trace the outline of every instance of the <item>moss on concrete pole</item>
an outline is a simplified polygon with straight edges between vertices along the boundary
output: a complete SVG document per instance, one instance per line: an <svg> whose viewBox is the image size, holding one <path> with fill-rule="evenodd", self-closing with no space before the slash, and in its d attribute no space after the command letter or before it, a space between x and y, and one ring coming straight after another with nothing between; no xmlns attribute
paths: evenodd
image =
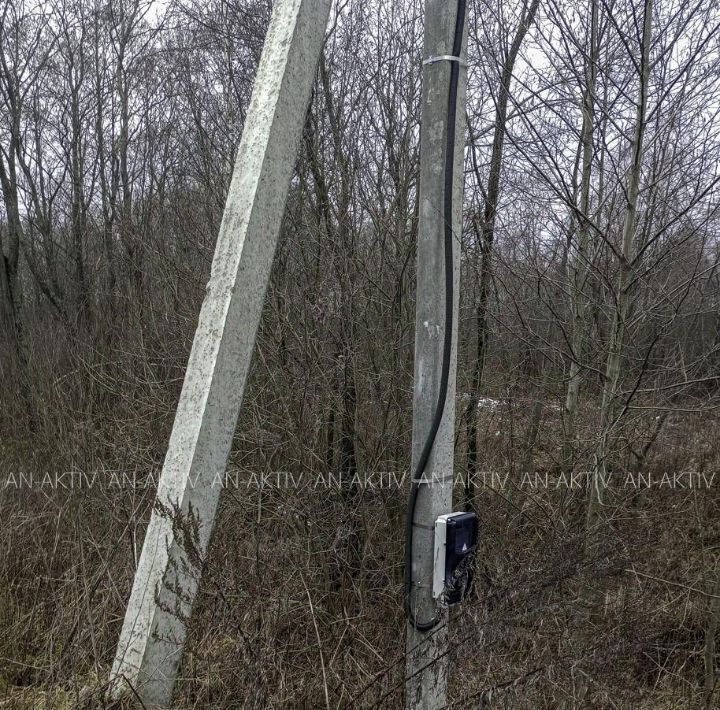
<svg viewBox="0 0 720 710"><path fill-rule="evenodd" d="M199 582L200 567L210 538L221 488L216 481L225 471L249 369L287 195L329 13L330 0L277 0L268 30L219 233L207 293L203 303L153 510L127 609L111 677L112 694L119 696L133 690L148 708L169 706L186 637L186 628Z"/></svg>
<svg viewBox="0 0 720 710"><path fill-rule="evenodd" d="M414 472L435 413L440 389L445 321L444 192L448 101L450 81L450 60L441 60L424 65L420 144L419 225L417 252L417 275L414 400L412 466ZM451 511L454 460L455 381L456 377L460 242L462 210L466 70L463 61L460 65L457 102L454 166L452 226L455 239L453 252L455 296L450 371L447 395L442 419L424 476L432 481L431 486L421 486L416 506L412 556L413 584L410 603L418 619L430 621L437 612L432 594L434 522L438 516ZM447 612L440 615L440 625L427 632L418 631L408 622L405 701L406 710L427 710L444 707L447 703L448 643ZM424 58L452 55L458 2L444 0L425 0ZM465 36L462 45L464 59L466 42Z"/></svg>

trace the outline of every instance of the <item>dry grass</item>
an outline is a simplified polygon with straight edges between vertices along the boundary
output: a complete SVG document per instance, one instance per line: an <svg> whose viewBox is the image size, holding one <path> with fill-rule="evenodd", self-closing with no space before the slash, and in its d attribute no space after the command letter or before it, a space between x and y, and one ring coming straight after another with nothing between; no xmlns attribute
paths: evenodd
<svg viewBox="0 0 720 710"><path fill-rule="evenodd" d="M482 522L482 546L474 598L454 614L451 695L455 707L550 708L578 706L579 688L589 688L588 708L702 708L703 652L720 525L716 490L616 492L607 517L608 529L589 554L584 551L581 496L508 486L502 490L480 489L476 498ZM54 362L43 352L35 362L36 400L45 406L27 437L14 425L27 414L7 408L0 417L3 472L59 471L94 472L106 484L79 490L3 490L0 535L0 708L106 707L103 693L152 497L152 489L122 490L108 486L114 472L135 473L141 478L160 468L177 389L177 377L164 380L153 368L152 351L127 361L93 354L68 362ZM401 527L405 492L395 490L365 491L351 507L338 491L320 491L309 485L296 490L229 489L224 495L190 632L177 695L179 708L308 708L331 707L401 707L404 631L401 610ZM656 473L685 464L707 472L718 471L717 423L710 419L674 419L662 434L645 468ZM504 405L484 414L484 469L515 472L530 407ZM250 406L241 423L231 466L246 472L268 470L263 448L277 445L261 415L257 380L248 395ZM555 404L548 399L533 456L537 470L555 472L559 426ZM584 617L580 608L584 589L602 585L602 604ZM350 521L363 540L359 556L353 554L348 532ZM592 438L593 409L584 411L581 438ZM276 460L275 468L298 471L298 459ZM302 463L309 475L323 471L315 456Z"/></svg>

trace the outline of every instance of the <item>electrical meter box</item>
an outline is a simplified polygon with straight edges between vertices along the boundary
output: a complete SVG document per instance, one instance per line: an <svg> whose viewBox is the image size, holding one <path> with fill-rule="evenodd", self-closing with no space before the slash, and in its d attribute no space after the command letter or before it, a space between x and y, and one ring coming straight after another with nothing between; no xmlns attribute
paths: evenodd
<svg viewBox="0 0 720 710"><path fill-rule="evenodd" d="M472 580L472 561L477 544L478 530L477 516L471 512L455 512L439 516L435 523L434 536L434 557L433 596L441 606L452 606L462 601L470 588Z"/></svg>

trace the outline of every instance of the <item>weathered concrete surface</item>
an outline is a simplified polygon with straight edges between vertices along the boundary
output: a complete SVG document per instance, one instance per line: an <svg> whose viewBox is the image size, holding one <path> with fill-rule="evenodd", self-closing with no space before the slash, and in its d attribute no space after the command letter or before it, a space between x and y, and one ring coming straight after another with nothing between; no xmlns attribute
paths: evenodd
<svg viewBox="0 0 720 710"><path fill-rule="evenodd" d="M225 470L245 385L295 159L329 13L330 0L277 0L267 35L216 246L211 275L200 316L157 494L156 508L150 520L112 670L113 695L122 695L131 685L148 707L166 707L170 702L186 635L186 626L199 581L198 561L206 552L221 488L212 481Z"/></svg>
<svg viewBox="0 0 720 710"><path fill-rule="evenodd" d="M450 61L442 61L424 66L421 130L419 201L419 227L417 251L417 284L412 467L414 471L433 419L438 399L442 366L445 317L444 189ZM454 434L460 246L462 205L466 70L460 66L457 102L452 224L455 237L453 254L455 295L451 362L447 396L442 420L424 476L433 479L433 485L420 487L414 519L426 527L414 528L412 567L414 584L410 603L418 619L428 622L436 613L436 604L432 597L433 554L433 526L437 516L452 511L452 483L454 460ZM418 631L408 623L405 701L407 710L442 708L446 706L448 658L443 655L448 645L447 615L446 611L441 618L442 625L425 633ZM425 7L424 57L451 55L458 3L445 0L427 0Z"/></svg>

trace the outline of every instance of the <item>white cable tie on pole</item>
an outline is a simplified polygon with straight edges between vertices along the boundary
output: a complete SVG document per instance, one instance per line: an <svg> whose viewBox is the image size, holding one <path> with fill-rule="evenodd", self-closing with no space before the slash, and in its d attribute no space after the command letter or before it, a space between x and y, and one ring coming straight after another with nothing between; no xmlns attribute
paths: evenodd
<svg viewBox="0 0 720 710"><path fill-rule="evenodd" d="M438 55L429 57L423 61L423 65L428 65L436 63L442 61L456 61L462 67L467 67L467 62L458 56L452 55Z"/></svg>

